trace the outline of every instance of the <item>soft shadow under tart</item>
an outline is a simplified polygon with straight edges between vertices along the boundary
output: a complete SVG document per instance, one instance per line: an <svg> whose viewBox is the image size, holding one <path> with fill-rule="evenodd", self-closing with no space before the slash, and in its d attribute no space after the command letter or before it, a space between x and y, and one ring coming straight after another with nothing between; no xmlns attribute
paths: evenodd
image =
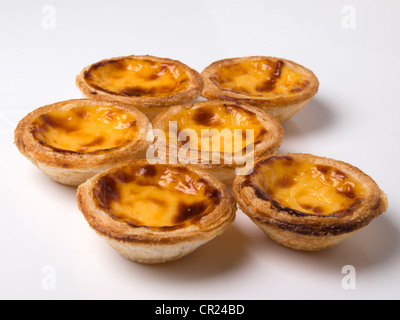
<svg viewBox="0 0 400 320"><path fill-rule="evenodd" d="M235 179L233 188L235 197L241 210L273 240L285 246L298 250L315 251L335 246L339 243L370 223L375 218L386 211L388 204L386 195L380 189L373 179L359 169L345 162L307 154L287 153L269 157L259 161L255 166L254 171L245 176L239 176Z"/></svg>
<svg viewBox="0 0 400 320"><path fill-rule="evenodd" d="M92 64L84 68L76 78L76 82L77 86L86 97L97 100L103 101L120 103L137 108L147 116L150 120L154 118L156 114L166 107L191 101L200 96L203 87L201 78L198 72L179 61L166 58L161 58L147 55L143 56L135 55L118 57L103 60Z"/></svg>
<svg viewBox="0 0 400 320"><path fill-rule="evenodd" d="M292 61L285 59L273 57L259 56L246 57L225 59L214 62L205 68L201 74L204 85L202 96L208 99L215 99L228 100L246 103L260 108L279 120L285 122L304 107L305 107L318 91L319 83L317 78L312 71Z"/></svg>
<svg viewBox="0 0 400 320"><path fill-rule="evenodd" d="M190 163L208 171L224 183L231 185L236 175L247 166L251 166L259 159L277 153L283 140L283 130L281 124L277 120L261 110L255 107L241 103L229 101L210 100L190 104L173 106L163 111L151 122L155 135L155 139L152 147L159 160L168 163Z"/></svg>
<svg viewBox="0 0 400 320"><path fill-rule="evenodd" d="M236 204L233 197L223 184L206 172L192 166L157 164L150 164L145 160L132 160L118 165L93 177L78 188L77 199L79 207L91 228L121 254L130 260L141 263L161 263L178 259L190 253L200 246L206 243L222 233L231 225L235 218Z"/></svg>
<svg viewBox="0 0 400 320"><path fill-rule="evenodd" d="M86 99L74 99L55 103L39 108L30 113L19 122L15 131L15 143L21 153L42 171L52 179L66 185L77 186L99 172L109 168L117 163L131 159L144 158L148 145L145 137L150 129L150 123L146 116L136 109L117 104Z"/></svg>

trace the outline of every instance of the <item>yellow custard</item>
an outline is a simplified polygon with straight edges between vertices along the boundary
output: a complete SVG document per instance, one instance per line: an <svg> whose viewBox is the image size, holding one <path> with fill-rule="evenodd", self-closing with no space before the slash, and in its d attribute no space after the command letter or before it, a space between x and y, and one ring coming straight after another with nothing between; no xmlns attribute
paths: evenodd
<svg viewBox="0 0 400 320"><path fill-rule="evenodd" d="M98 63L92 66L89 70L85 72L84 77L87 83L94 88L100 90L113 94L134 97L163 97L173 95L185 91L189 84L189 78L186 72L176 64L164 62L157 62L152 60L129 58L122 58Z"/></svg>
<svg viewBox="0 0 400 320"><path fill-rule="evenodd" d="M366 190L362 185L340 170L330 166L316 164L308 162L301 162L288 156L276 156L261 162L257 164L254 173L249 176L250 185L254 186L256 190L256 195L266 200L270 200L275 204L284 209L289 209L302 213L324 215L333 215L343 213L357 205L363 200L366 194Z"/></svg>
<svg viewBox="0 0 400 320"><path fill-rule="evenodd" d="M102 106L86 105L88 106L76 107L65 110L57 110L51 111L42 115L33 122L31 126L31 131L34 137L43 144L58 150L80 153L88 153L107 150L119 147L134 138L137 132L137 128L134 115L124 110L109 106Z"/></svg>
<svg viewBox="0 0 400 320"><path fill-rule="evenodd" d="M132 226L163 227L171 227L191 224L197 219L211 212L219 204L221 196L220 192L204 179L185 168L162 165L135 165L122 168L108 174L99 179L94 189L94 195L97 200L98 206L104 209L113 218L127 223Z"/></svg>
<svg viewBox="0 0 400 320"><path fill-rule="evenodd" d="M283 60L274 61L265 59L249 60L243 61L236 63L223 66L219 68L217 73L210 78L221 90L226 90L253 96L289 95L300 92L311 83L300 74L289 67Z"/></svg>
<svg viewBox="0 0 400 320"><path fill-rule="evenodd" d="M197 150L230 153L238 152L245 149L247 145L260 141L267 133L267 132L255 113L252 112L233 104L214 104L184 110L177 113L168 118L164 125L164 130L167 134L167 140L170 143L176 140L169 140L170 132L179 138L176 142L181 145L189 143L190 148ZM176 129L173 128L171 121L176 123ZM179 141L186 137L186 141Z"/></svg>

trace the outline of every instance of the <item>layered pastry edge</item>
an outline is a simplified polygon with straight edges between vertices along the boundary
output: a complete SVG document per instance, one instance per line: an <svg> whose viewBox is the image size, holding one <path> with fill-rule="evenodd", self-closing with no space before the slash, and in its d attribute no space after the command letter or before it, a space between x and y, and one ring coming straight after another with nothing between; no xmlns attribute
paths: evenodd
<svg viewBox="0 0 400 320"><path fill-rule="evenodd" d="M194 157L188 156L183 158L190 163L212 172L218 178L226 183L231 184L236 173L235 170L239 170L259 159L277 153L283 140L283 129L281 125L277 120L258 108L242 103L225 100L207 100L190 104L173 106L159 113L152 122L153 130L161 130L165 132L165 124L181 114L196 117L196 127L202 128L202 122L204 125L204 129L217 129L219 125L214 125L210 120L214 116L206 109L209 108L237 109L244 113L240 116L240 121L246 121L246 117L253 117L257 122L262 132L261 138L258 142L254 136L254 144L248 154L245 146L242 151L238 150L235 152L239 154L241 152L243 156L238 156L233 153L226 158L221 151L210 150L206 151L199 149ZM153 145L168 161L170 156L178 158L176 152L180 149L170 148L168 138L165 144L161 143L156 136ZM242 139L246 142L247 134L243 128L236 128L242 130L242 134L245 135ZM235 128L235 123L231 123L231 127ZM227 129L225 126L221 126L222 130ZM201 161L203 156L206 161ZM193 128L192 124L187 128ZM212 163L214 158L216 163ZM231 139L234 140L233 134ZM232 149L234 152L234 145Z"/></svg>
<svg viewBox="0 0 400 320"><path fill-rule="evenodd" d="M130 55L105 59L89 65L82 70L76 77L76 85L86 97L96 100L122 103L126 105L139 108L143 112L152 112L146 108L160 108L191 101L199 97L203 88L203 82L198 72L180 61L167 58L163 58L147 55ZM114 64L129 59L140 61L148 61L160 65L165 64L175 66L183 72L187 78L187 86L183 90L170 94L158 96L156 92L150 96L141 96L141 94L131 93L132 89L124 93L107 90L88 81L88 76L92 71L96 67L109 64ZM135 80L131 83L135 84Z"/></svg>
<svg viewBox="0 0 400 320"><path fill-rule="evenodd" d="M250 56L246 57L229 58L216 61L207 66L201 73L204 85L202 96L208 99L231 100L246 103L261 108L268 113L282 122L286 121L308 104L318 91L319 83L318 79L312 71L297 63L287 59L267 56ZM232 90L220 86L217 79L221 69L237 65L235 64L246 63L260 60L266 60L278 66L275 70L271 70L272 76L266 79L268 83L273 83L274 77L274 73L280 73L279 63L281 63L287 68L301 75L306 84L303 88L294 86L291 90L295 90L290 94L275 94L255 95L249 94L240 90Z"/></svg>
<svg viewBox="0 0 400 320"><path fill-rule="evenodd" d="M191 252L201 245L224 232L235 219L236 209L236 203L233 197L227 189L225 185L204 171L189 165L151 165L145 160L132 160L119 164L91 178L79 187L77 197L78 205L89 225L96 233L108 241L111 246L130 260L145 263L157 263L175 260ZM120 179L121 172L131 166L134 173L137 168L148 168L150 181L154 170L163 170L163 168L180 171L180 175L168 177L180 178L184 184L186 173L200 180L214 190L219 193L219 202L206 214L198 213L198 217L194 216L187 219L187 223L182 223L171 226L136 225L110 215L109 209L98 204L95 190L97 183L104 178L114 174ZM142 177L138 179L139 187L143 182L143 172L141 172ZM182 201L187 201L187 197L182 192ZM208 198L203 201L210 201Z"/></svg>
<svg viewBox="0 0 400 320"><path fill-rule="evenodd" d="M132 158L144 156L146 150L149 143L146 140L146 136L151 127L148 119L140 112L136 109L130 108L119 104L97 101L86 99L69 99L71 100L62 101L41 107L31 112L22 119L18 124L14 133L14 142L18 149L23 155L52 179L61 183L76 186L95 174L119 162ZM71 110L77 108L83 108L86 106L104 108L113 108L134 118L135 134L130 141L122 142L117 147L99 152L91 152L83 153L60 149L46 143L46 141L40 141L34 133L33 123L41 118L52 125L51 119L44 118L48 115L54 113ZM68 130L75 130L75 128L64 128L63 130L68 134ZM59 121L59 125L64 125L66 121Z"/></svg>
<svg viewBox="0 0 400 320"><path fill-rule="evenodd" d="M319 250L333 246L367 225L375 218L387 210L388 203L386 195L377 185L372 178L354 166L342 161L316 156L310 154L288 153L269 157L260 161L255 167L253 174L239 176L235 179L233 187L236 201L246 215L273 239L282 244L300 250ZM251 182L252 175L258 175L257 165L277 157L286 157L296 160L309 162L321 166L334 168L355 180L366 189L362 199L340 214L324 214L302 212L298 210L293 210L275 201Z"/></svg>

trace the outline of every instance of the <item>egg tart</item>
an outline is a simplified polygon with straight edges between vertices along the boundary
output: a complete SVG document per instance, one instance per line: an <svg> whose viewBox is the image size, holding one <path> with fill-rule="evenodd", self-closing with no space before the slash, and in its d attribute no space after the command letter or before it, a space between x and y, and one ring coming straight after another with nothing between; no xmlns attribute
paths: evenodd
<svg viewBox="0 0 400 320"><path fill-rule="evenodd" d="M15 131L15 143L21 153L48 176L56 181L66 185L77 186L95 174L112 166L119 162L137 158L144 158L148 145L146 135L150 128L150 123L146 116L136 109L116 104L85 99L78 99L59 102L39 108L30 113L19 122Z"/></svg>
<svg viewBox="0 0 400 320"><path fill-rule="evenodd" d="M256 56L248 57L225 59L217 61L206 67L201 74L204 85L202 96L208 99L219 99L228 100L246 103L260 108L268 113L282 122L286 121L308 104L318 91L319 83L317 78L312 71L294 62L284 59L274 57Z"/></svg>
<svg viewBox="0 0 400 320"><path fill-rule="evenodd" d="M120 103L137 108L151 119L164 108L173 105L188 102L200 96L202 88L202 81L198 72L192 69L180 61L170 59L151 56L133 56L117 57L100 61L85 67L76 78L76 82L77 86L87 98L103 101Z"/></svg>
<svg viewBox="0 0 400 320"><path fill-rule="evenodd" d="M373 179L359 169L345 162L307 154L294 154L288 153L277 155L260 160L256 165L252 173L246 176L239 176L235 179L233 188L235 197L243 212L272 239L285 246L298 250L315 251L335 246L354 233L367 225L376 217L386 211L388 204L386 196L380 189Z"/></svg>
<svg viewBox="0 0 400 320"><path fill-rule="evenodd" d="M91 228L121 254L130 260L141 263L160 263L178 259L190 253L226 230L235 219L236 204L232 195L227 191L225 186L206 172L192 166L157 164L153 165L144 160L132 160L117 165L91 178L78 188L77 199L79 207Z"/></svg>
<svg viewBox="0 0 400 320"><path fill-rule="evenodd" d="M229 101L210 100L190 104L173 106L161 112L152 122L153 129L155 134L154 144L149 149L154 148L154 152L157 152L157 160L167 163L179 163L184 164L188 163L199 166L208 171L226 184L232 184L235 177L243 168L251 167L257 159L277 153L282 142L283 136L283 131L281 123L260 109L241 103ZM148 160L152 158L148 155Z"/></svg>

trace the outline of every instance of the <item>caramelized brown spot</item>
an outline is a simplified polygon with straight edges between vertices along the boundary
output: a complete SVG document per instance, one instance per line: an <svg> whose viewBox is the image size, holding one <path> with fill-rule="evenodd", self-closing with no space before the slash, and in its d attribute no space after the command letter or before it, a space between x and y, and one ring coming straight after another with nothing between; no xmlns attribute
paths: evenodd
<svg viewBox="0 0 400 320"><path fill-rule="evenodd" d="M301 207L306 210L310 210L314 207L312 205L308 204L300 204Z"/></svg>
<svg viewBox="0 0 400 320"><path fill-rule="evenodd" d="M95 198L99 203L99 205L111 213L110 203L113 201L118 201L119 197L119 193L116 187L115 177L110 176L106 175L106 176L100 178L97 183L94 189L93 188L93 193Z"/></svg>
<svg viewBox="0 0 400 320"><path fill-rule="evenodd" d="M174 220L174 223L178 224L184 222L184 221L197 216L199 215L206 210L208 204L204 201L200 201L195 203L191 204L180 203L177 215Z"/></svg>
<svg viewBox="0 0 400 320"><path fill-rule="evenodd" d="M289 188L293 186L296 182L292 177L286 175L284 176L276 182L276 185L281 188Z"/></svg>
<svg viewBox="0 0 400 320"><path fill-rule="evenodd" d="M272 91L275 87L276 83L276 81L281 75L282 68L284 64L284 62L280 60L276 63L275 68L275 69L270 78L265 80L262 84L256 87L256 90L260 92L268 92Z"/></svg>
<svg viewBox="0 0 400 320"><path fill-rule="evenodd" d="M195 113L193 117L195 121L199 124L207 126L211 126L219 123L218 119L216 119L216 114L213 112L209 110L202 108L198 108Z"/></svg>
<svg viewBox="0 0 400 320"><path fill-rule="evenodd" d="M127 96L139 97L148 94L154 94L156 90L155 88L145 89L140 87L134 86L136 87L127 87L120 91L119 93L120 93Z"/></svg>
<svg viewBox="0 0 400 320"><path fill-rule="evenodd" d="M317 164L316 169L319 171L324 174L328 173L330 169L330 167L328 166L318 165Z"/></svg>
<svg viewBox="0 0 400 320"><path fill-rule="evenodd" d="M317 214L322 214L324 212L323 208L319 207L321 206L317 206L315 207L311 210Z"/></svg>
<svg viewBox="0 0 400 320"><path fill-rule="evenodd" d="M155 166L151 165L145 165L147 166L140 167L138 171L139 175L148 177L152 177L156 175L157 174L157 170L156 170Z"/></svg>
<svg viewBox="0 0 400 320"><path fill-rule="evenodd" d="M73 108L73 112L77 115L76 116L81 119L85 119L87 117L88 113L88 112L80 108L75 108L74 110Z"/></svg>
<svg viewBox="0 0 400 320"><path fill-rule="evenodd" d="M45 132L51 128L58 128L63 130L68 133L71 132L76 131L79 129L75 124L75 126L70 123L67 121L62 121L58 120L47 114L43 114L38 118L43 121L43 123L39 123L35 125L32 131L35 134L39 134L43 132ZM36 136L36 139L37 137L40 141L40 137Z"/></svg>
<svg viewBox="0 0 400 320"><path fill-rule="evenodd" d="M259 198L265 201L269 201L270 199L270 197L260 188L254 185L251 185L251 187L253 187L255 191L255 195Z"/></svg>
<svg viewBox="0 0 400 320"><path fill-rule="evenodd" d="M107 60L109 61L100 62L93 65L91 69L93 70L94 69L108 65L113 65L113 68L121 70L124 70L125 68L125 66L122 60Z"/></svg>
<svg viewBox="0 0 400 320"><path fill-rule="evenodd" d="M100 136L101 137L98 137L92 141L83 145L85 147L89 147L94 146L100 144L104 141L105 141L105 138Z"/></svg>

